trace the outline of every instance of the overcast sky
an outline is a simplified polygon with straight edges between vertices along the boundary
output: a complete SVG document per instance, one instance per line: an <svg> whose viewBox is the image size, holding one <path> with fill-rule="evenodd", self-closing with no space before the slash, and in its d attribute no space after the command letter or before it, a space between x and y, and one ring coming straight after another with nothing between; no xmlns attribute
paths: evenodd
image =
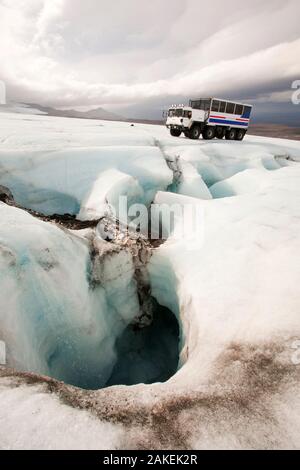
<svg viewBox="0 0 300 470"><path fill-rule="evenodd" d="M170 103L198 96L216 96L241 99L256 103L259 110L281 110L297 117L300 113L300 106L291 105L291 82L300 78L300 0L253 0L249 1L217 0L211 2L196 0L0 0L0 79L5 80L10 100L39 103L59 107L100 106L137 117L159 117L161 108Z"/></svg>

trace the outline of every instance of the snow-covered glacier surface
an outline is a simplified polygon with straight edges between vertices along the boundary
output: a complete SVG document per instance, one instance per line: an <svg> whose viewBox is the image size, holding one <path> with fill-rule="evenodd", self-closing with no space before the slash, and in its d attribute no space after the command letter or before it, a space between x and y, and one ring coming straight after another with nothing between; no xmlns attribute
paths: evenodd
<svg viewBox="0 0 300 470"><path fill-rule="evenodd" d="M0 340L5 341L7 365L1 368L0 443L4 448L300 448L300 443L300 298L298 286L300 275L300 144L292 141L251 136L240 142L190 140L170 137L166 129L158 126L18 115L6 113L0 117L0 185L10 189L19 208L0 202ZM188 225L189 238L178 237L175 229L163 244L139 248L136 241L114 243L98 240L93 229L73 230L32 217L25 209L32 209L45 214L72 214L82 221L98 219L112 207L116 209L121 195L127 196L129 205L140 202L194 207L201 217L202 231L194 233L194 224ZM142 329L136 326L150 309L154 318Z"/></svg>

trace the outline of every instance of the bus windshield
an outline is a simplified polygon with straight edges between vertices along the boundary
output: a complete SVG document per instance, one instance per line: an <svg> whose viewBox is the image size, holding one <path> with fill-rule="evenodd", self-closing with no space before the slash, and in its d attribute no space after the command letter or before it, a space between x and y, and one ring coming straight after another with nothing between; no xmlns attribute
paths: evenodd
<svg viewBox="0 0 300 470"><path fill-rule="evenodd" d="M183 109L181 108L173 108L175 109L171 108L173 109L169 109L168 115L170 116L168 117L182 117L183 113Z"/></svg>

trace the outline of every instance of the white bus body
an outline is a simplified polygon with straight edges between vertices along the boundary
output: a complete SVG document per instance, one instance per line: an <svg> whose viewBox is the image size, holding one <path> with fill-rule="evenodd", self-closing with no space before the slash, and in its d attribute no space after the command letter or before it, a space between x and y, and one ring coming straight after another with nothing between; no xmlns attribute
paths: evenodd
<svg viewBox="0 0 300 470"><path fill-rule="evenodd" d="M170 130L171 135L176 136L180 136L182 132L189 138L198 139L202 133L203 139L211 139L215 137L221 139L224 137L229 140L242 140L248 129L252 107L251 105L213 98L205 98L197 100L191 100L189 106L178 105L169 107L166 125Z"/></svg>

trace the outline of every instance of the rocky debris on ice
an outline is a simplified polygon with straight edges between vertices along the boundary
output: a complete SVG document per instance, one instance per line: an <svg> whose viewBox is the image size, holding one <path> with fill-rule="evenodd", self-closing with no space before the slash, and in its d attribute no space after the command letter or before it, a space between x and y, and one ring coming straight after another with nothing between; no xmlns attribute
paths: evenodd
<svg viewBox="0 0 300 470"><path fill-rule="evenodd" d="M103 257L110 253L122 253L127 250L131 255L134 268L134 278L136 282L138 298L139 300L140 310L131 323L141 328L151 324L153 317L153 300L151 297L151 288L147 269L147 265L152 255L152 248L150 242L141 234L131 230L117 221L107 217L103 217L99 223L95 234L92 239L93 281L101 281L101 273L104 265L103 261ZM103 235L108 243L103 244ZM96 236L101 232L101 237Z"/></svg>
<svg viewBox="0 0 300 470"><path fill-rule="evenodd" d="M7 188L3 186L0 185L0 201L7 203L11 203L11 205L14 201L13 195L11 191Z"/></svg>

